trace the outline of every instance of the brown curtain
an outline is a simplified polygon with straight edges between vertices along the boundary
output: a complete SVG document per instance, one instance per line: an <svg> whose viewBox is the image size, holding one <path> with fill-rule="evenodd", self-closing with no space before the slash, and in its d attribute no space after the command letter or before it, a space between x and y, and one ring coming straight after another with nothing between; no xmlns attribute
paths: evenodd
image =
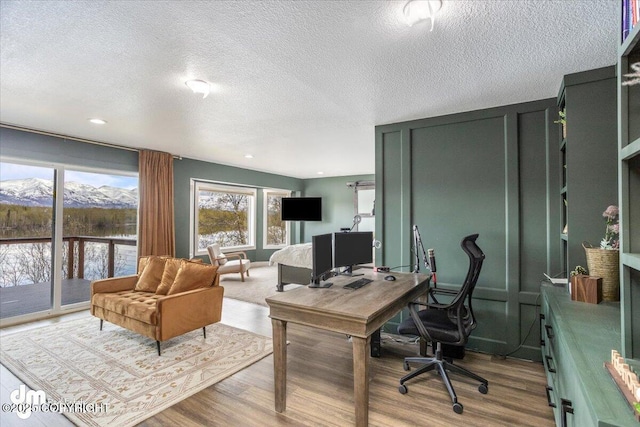
<svg viewBox="0 0 640 427"><path fill-rule="evenodd" d="M174 198L173 157L170 153L141 150L139 154L139 195L140 199L139 212L139 227L138 256L155 255L164 255L175 256Z"/></svg>

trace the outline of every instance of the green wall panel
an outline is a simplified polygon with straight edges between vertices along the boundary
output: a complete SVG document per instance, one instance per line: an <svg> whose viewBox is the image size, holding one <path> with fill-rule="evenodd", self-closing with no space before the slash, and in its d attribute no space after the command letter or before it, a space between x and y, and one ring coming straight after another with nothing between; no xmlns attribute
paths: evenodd
<svg viewBox="0 0 640 427"><path fill-rule="evenodd" d="M479 233L478 244L486 254L483 270L478 286L505 289L505 215L505 174L504 121L502 117L491 117L466 122L417 128L411 130L411 182L412 186L411 201L412 224L418 225L425 248L435 248L439 281L454 284L461 284L465 277L468 266L468 258L459 246L463 236ZM445 150L442 141L446 141Z"/></svg>

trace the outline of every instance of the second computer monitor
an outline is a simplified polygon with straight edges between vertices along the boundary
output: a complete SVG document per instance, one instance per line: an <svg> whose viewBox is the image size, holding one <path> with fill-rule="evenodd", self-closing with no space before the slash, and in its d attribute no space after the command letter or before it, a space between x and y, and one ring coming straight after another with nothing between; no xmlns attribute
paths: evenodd
<svg viewBox="0 0 640 427"><path fill-rule="evenodd" d="M333 268L333 238L332 234L324 234L322 235L318 235L312 236L312 283L318 284L324 275Z"/></svg>
<svg viewBox="0 0 640 427"><path fill-rule="evenodd" d="M373 263L373 232L348 232L346 233L334 233L333 263L334 267L348 267L359 264Z"/></svg>

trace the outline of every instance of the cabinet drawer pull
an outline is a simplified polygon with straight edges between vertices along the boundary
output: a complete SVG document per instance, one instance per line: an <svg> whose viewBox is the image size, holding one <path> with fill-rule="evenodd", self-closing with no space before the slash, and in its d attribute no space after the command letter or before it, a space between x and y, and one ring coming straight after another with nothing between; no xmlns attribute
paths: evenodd
<svg viewBox="0 0 640 427"><path fill-rule="evenodd" d="M551 400L551 393L553 390L553 388L549 386L545 386L548 403L548 407L549 406L553 408L556 408L556 404Z"/></svg>
<svg viewBox="0 0 640 427"><path fill-rule="evenodd" d="M556 373L556 369L551 367L551 362L553 359L552 357L547 355L546 357L545 355L545 363L548 371L552 373Z"/></svg>
<svg viewBox="0 0 640 427"><path fill-rule="evenodd" d="M549 339L553 339L554 338L553 327L550 325L545 325L546 332Z"/></svg>
<svg viewBox="0 0 640 427"><path fill-rule="evenodd" d="M544 335L543 337L542 330L542 326L543 322L541 322L545 319L545 315L544 313L540 313L539 316L540 322L539 327L540 325L540 345L541 347L545 346Z"/></svg>
<svg viewBox="0 0 640 427"><path fill-rule="evenodd" d="M567 413L572 414L574 413L574 409L572 406L572 402L566 399L561 399L561 403L562 423L562 427L567 427Z"/></svg>

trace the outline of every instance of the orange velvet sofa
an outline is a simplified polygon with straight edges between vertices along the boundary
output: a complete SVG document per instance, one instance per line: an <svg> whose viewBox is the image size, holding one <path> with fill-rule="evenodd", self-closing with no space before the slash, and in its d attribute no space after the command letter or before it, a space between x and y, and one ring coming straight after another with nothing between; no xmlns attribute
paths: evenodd
<svg viewBox="0 0 640 427"><path fill-rule="evenodd" d="M161 353L161 342L194 330L202 328L206 338L206 326L220 321L221 317L224 288L219 285L219 277L217 266L176 258L152 256L140 258L138 264L138 274L134 275L97 280L91 283L91 314L100 319L100 331L105 320L155 340L159 356Z"/></svg>

